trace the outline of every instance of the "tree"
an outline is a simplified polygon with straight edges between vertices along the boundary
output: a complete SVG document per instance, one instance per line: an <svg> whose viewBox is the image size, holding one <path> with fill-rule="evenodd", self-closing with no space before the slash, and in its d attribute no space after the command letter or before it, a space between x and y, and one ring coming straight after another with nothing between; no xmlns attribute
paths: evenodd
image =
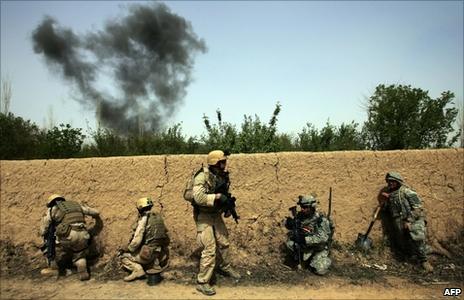
<svg viewBox="0 0 464 300"><path fill-rule="evenodd" d="M440 97L433 99L428 95L428 91L403 85L392 85L386 86L382 84L377 86L373 95L368 99L367 108L368 119L364 124L363 135L369 147L375 150L409 149L426 148L437 148L450 146L458 140L459 132L449 138L450 134L454 131L453 127L457 114L457 109L451 105L455 95L449 91L443 92Z"/></svg>
<svg viewBox="0 0 464 300"><path fill-rule="evenodd" d="M459 106L458 108L459 112L458 117L457 123L458 121L458 128L460 135L460 140L459 144L461 148L464 148L464 101L461 101Z"/></svg>
<svg viewBox="0 0 464 300"><path fill-rule="evenodd" d="M40 131L37 125L28 120L27 121L20 117L16 117L11 113L4 114L0 112L0 159L26 159L37 158L37 149L39 142L39 137Z"/></svg>
<svg viewBox="0 0 464 300"><path fill-rule="evenodd" d="M68 158L77 156L80 153L82 144L85 137L86 136L81 133L82 129L80 128L73 128L68 124L60 124L59 127L55 126L51 129L47 131L43 131L40 139L41 147L40 145L41 152L41 156L47 158Z"/></svg>
<svg viewBox="0 0 464 300"><path fill-rule="evenodd" d="M7 78L2 80L1 85L0 107L0 112L4 114L4 115L8 115L11 102L12 95L11 80Z"/></svg>

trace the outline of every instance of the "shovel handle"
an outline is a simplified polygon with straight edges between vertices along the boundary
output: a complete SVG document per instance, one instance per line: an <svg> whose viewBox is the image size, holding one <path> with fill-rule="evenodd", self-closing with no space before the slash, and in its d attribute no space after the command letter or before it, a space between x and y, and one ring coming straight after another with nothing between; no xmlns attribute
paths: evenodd
<svg viewBox="0 0 464 300"><path fill-rule="evenodd" d="M369 234L377 218L378 214L380 211L382 207L382 205L378 205L374 213L373 218L371 222L365 235L366 238Z"/></svg>

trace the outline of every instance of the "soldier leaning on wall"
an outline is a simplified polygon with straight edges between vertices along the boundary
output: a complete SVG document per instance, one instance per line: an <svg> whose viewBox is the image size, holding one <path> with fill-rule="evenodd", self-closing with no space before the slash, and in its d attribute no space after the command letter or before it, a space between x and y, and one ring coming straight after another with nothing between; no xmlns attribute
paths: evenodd
<svg viewBox="0 0 464 300"><path fill-rule="evenodd" d="M378 198L384 212L391 222L388 228L393 245L403 256L415 256L418 260L422 268L427 272L432 272L434 267L427 261L426 244L426 221L424 208L422 206L422 201L415 191L407 187L402 176L396 172L388 172L385 178L387 186L382 189Z"/></svg>
<svg viewBox="0 0 464 300"><path fill-rule="evenodd" d="M226 195L217 192L218 188L223 187L228 175L226 170L227 158L223 151L216 150L209 153L207 157L207 162L208 166L199 171L194 178L193 185L193 192L194 218L197 230L197 241L202 250L200 261L199 272L197 275L197 290L206 295L215 295L215 289L209 284L216 267L225 275L229 276L237 280L241 278L240 274L232 268L229 255L229 243L228 232L221 214L227 206L229 200ZM220 255L217 262L217 254Z"/></svg>
<svg viewBox="0 0 464 300"><path fill-rule="evenodd" d="M145 270L149 269L151 274L158 274L167 268L169 261L169 245L170 241L167 230L161 215L151 211L153 206L153 202L151 198L145 197L137 200L136 205L138 212L138 219L132 227L133 233L128 245L122 250L119 256L123 267L132 272L124 278L124 281L131 281L145 276Z"/></svg>
<svg viewBox="0 0 464 300"><path fill-rule="evenodd" d="M49 262L49 267L41 270L41 275L53 275L58 276L60 268L66 266L69 259L77 267L77 271L81 280L87 280L91 277L88 272L86 256L89 243L90 236L85 225L85 214L99 219L99 211L71 200L67 200L62 196L55 194L48 198L47 206L48 208L44 217L43 217L40 229L40 235L46 237L50 242L46 245L47 255Z"/></svg>

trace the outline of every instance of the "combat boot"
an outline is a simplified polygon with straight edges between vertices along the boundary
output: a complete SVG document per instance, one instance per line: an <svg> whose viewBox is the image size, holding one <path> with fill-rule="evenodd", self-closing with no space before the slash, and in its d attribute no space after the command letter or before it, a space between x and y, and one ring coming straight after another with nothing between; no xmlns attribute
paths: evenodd
<svg viewBox="0 0 464 300"><path fill-rule="evenodd" d="M54 276L58 276L59 274L59 273L58 269L53 269L55 268L47 267L49 268L45 268L40 271L41 275L46 276L50 276L50 277Z"/></svg>
<svg viewBox="0 0 464 300"><path fill-rule="evenodd" d="M433 272L434 268L433 267L428 261L425 261L421 263L421 266L426 273L429 273Z"/></svg>
<svg viewBox="0 0 464 300"><path fill-rule="evenodd" d="M199 283L196 288L197 290L205 295L210 296L215 295L216 293L215 289L208 283Z"/></svg>
<svg viewBox="0 0 464 300"><path fill-rule="evenodd" d="M59 272L58 267L55 261L52 261L50 264L50 266L41 270L41 275L46 276L51 276L49 277L56 276L56 278L59 274Z"/></svg>
<svg viewBox="0 0 464 300"><path fill-rule="evenodd" d="M225 268L221 268L220 271L225 275L237 280L241 279L241 275L230 266L229 266Z"/></svg>
<svg viewBox="0 0 464 300"><path fill-rule="evenodd" d="M145 272L141 266L137 264L134 263L132 266L133 267L132 272L131 274L125 277L124 276L124 281L128 282L142 277L145 276Z"/></svg>
<svg viewBox="0 0 464 300"><path fill-rule="evenodd" d="M87 267L86 259L84 258L79 258L75 263L75 264L77 268L77 272L79 275L79 279L82 281L89 280L90 278L90 276L88 272Z"/></svg>

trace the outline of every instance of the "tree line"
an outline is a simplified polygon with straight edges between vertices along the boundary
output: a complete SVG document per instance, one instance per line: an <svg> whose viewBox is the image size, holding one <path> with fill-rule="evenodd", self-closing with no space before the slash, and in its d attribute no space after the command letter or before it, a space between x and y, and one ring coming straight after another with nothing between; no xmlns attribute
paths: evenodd
<svg viewBox="0 0 464 300"><path fill-rule="evenodd" d="M433 99L428 95L428 91L406 85L377 85L374 94L368 98L366 104L367 120L361 125L353 121L339 125L332 125L328 120L323 128L319 129L309 122L295 135L278 132L277 127L281 106L278 102L268 122L262 122L257 115L251 116L245 115L240 126L224 121L220 110L216 110L216 121L212 122L209 117L203 115L203 121L206 132L200 136L188 137L182 133L181 123L164 130L121 135L107 128L99 128L89 133L87 143L81 128L73 128L68 124L61 124L50 129L42 129L30 121L6 111L0 112L0 159L21 159L56 158L167 154L199 154L206 153L213 149L226 149L234 153L256 153L289 151L382 150L438 148L451 147L459 141L463 148L462 132L463 128L462 111L458 121L459 109L453 105L454 94L448 91ZM459 124L459 129L453 128L457 120Z"/></svg>

